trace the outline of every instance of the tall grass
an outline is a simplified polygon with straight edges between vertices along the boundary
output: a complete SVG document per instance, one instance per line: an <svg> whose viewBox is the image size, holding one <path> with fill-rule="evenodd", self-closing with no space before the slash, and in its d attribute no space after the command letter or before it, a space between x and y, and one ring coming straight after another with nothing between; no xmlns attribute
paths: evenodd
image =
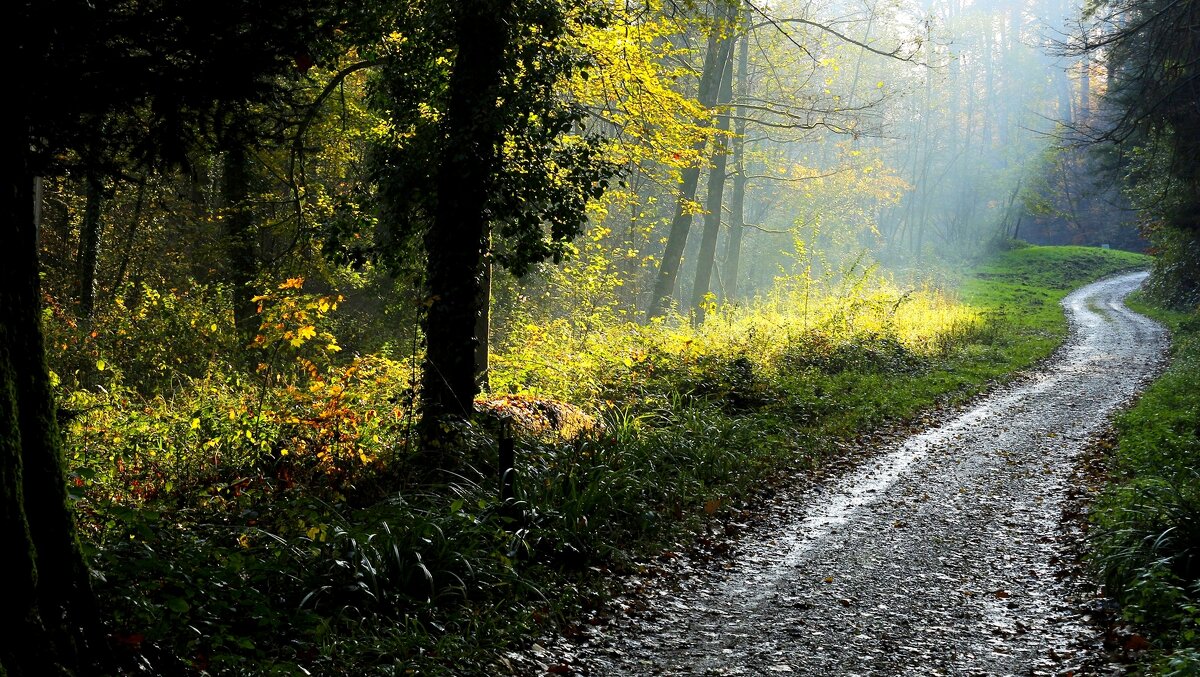
<svg viewBox="0 0 1200 677"><path fill-rule="evenodd" d="M1166 674L1200 674L1200 319L1196 312L1182 313L1142 304L1136 307L1169 325L1173 331L1172 363L1164 375L1148 388L1136 405L1117 419L1118 443L1111 460L1113 481L1095 503L1090 544L1093 561L1105 581L1109 593L1121 603L1123 616L1150 634L1153 651L1148 667L1151 672Z"/></svg>
<svg viewBox="0 0 1200 677"><path fill-rule="evenodd" d="M925 286L905 290L880 278L845 287L821 288L813 284L783 285L768 296L742 305L717 306L698 328L678 314L645 325L615 318L603 322L573 323L569 318L518 322L504 337L493 358L491 383L494 390L565 399L581 405L594 406L621 394L623 388L634 394L674 376L682 386L717 364L740 360L755 373L768 376L777 372L785 358L802 350L813 363L846 350L870 352L873 346L923 359L944 356L983 334L986 324L980 311L958 301L951 294Z"/></svg>

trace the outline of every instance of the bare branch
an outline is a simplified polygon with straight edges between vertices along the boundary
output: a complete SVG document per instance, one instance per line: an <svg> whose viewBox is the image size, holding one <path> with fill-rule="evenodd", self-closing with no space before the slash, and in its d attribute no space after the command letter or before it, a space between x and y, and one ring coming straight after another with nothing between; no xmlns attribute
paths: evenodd
<svg viewBox="0 0 1200 677"><path fill-rule="evenodd" d="M770 26L775 28L794 45L815 61L816 60L808 50L800 44L783 28L783 24L799 24L813 27L828 33L843 41L875 54L905 62L913 62L915 53L905 56L901 54L901 46L890 52L883 51L848 36L824 24L806 19L798 18L776 19L770 16L763 10L747 0L745 0L752 9L763 17L764 21L750 26L750 30Z"/></svg>

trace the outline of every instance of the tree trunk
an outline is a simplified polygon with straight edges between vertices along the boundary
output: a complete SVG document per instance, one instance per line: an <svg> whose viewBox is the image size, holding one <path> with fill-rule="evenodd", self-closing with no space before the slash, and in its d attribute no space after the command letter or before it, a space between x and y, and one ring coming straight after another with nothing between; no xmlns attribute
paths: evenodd
<svg viewBox="0 0 1200 677"><path fill-rule="evenodd" d="M930 185L929 172L936 148L936 142L933 133L936 113L932 96L932 73L927 71L925 75L924 130L922 144L924 149L920 183L922 192L921 207L915 233L915 254L918 265L923 259L925 234L929 224L929 212L933 197L934 186ZM926 57L929 63L933 63L933 39L926 41Z"/></svg>
<svg viewBox="0 0 1200 677"><path fill-rule="evenodd" d="M1080 67L1080 78L1079 111L1078 118L1081 123L1086 125L1090 121L1091 107L1091 71L1090 52L1084 52L1081 58Z"/></svg>
<svg viewBox="0 0 1200 677"><path fill-rule="evenodd" d="M245 146L236 138L231 147L225 151L222 161L221 197L223 202L224 214L222 221L225 238L228 269L228 281L231 286L235 328L244 347L252 343L260 328L260 318L257 311L257 304L252 300L258 292L254 287L258 274L258 259L253 211L249 203L253 178L250 162Z"/></svg>
<svg viewBox="0 0 1200 677"><path fill-rule="evenodd" d="M95 309L98 255L102 232L101 211L104 187L100 176L94 171L89 169L85 175L85 205L78 248L76 284L77 288L78 314L85 324L90 323Z"/></svg>
<svg viewBox="0 0 1200 677"><path fill-rule="evenodd" d="M663 315L669 307L673 296L692 219L691 204L695 199L700 171L700 167L688 167L681 172L680 190L675 212L649 306L647 315L649 319ZM708 110L715 105L719 92L722 72L728 61L729 52L732 48L732 40L720 37L721 28L733 17L734 6L730 4L719 9L717 24L710 33L698 91L698 103ZM699 154L706 145L703 139L693 147ZM704 127L711 123L707 119L696 122L698 126Z"/></svg>
<svg viewBox="0 0 1200 677"><path fill-rule="evenodd" d="M1059 67L1056 63L1052 67L1051 71L1055 84L1058 97L1058 110L1060 119L1068 125L1073 125L1075 118L1073 113L1071 87L1070 80L1066 66Z"/></svg>
<svg viewBox="0 0 1200 677"><path fill-rule="evenodd" d="M441 157L435 178L438 197L432 225L425 234L427 292L430 303L423 322L427 350L423 365L421 438L425 451L439 450L441 468L448 462L440 424L446 416L467 416L472 412L474 396L477 392L475 362L484 258L489 225L486 209L489 186L496 168L503 121L495 106L503 75L502 64L510 43L512 0L475 0L458 4L455 13L455 29L458 51L449 85L449 101L443 125Z"/></svg>
<svg viewBox="0 0 1200 677"><path fill-rule="evenodd" d="M479 301L479 310L475 330L476 343L475 352L475 379L479 390L488 390L490 386L490 347L491 317L490 313L493 266L488 253L485 253L485 259L482 266Z"/></svg>
<svg viewBox="0 0 1200 677"><path fill-rule="evenodd" d="M710 289L722 213L723 193L728 157L727 139L723 135L713 139L712 166L709 171L705 203L706 211L701 241L697 259L696 273L692 293L693 322L698 326L704 322L706 312L705 302ZM718 98L718 105L726 108L718 117L717 130L723 134L728 132L730 127L730 116L727 107L731 99L732 75L732 49L725 50L726 62L723 66ZM727 37L726 41L732 42L732 37Z"/></svg>
<svg viewBox="0 0 1200 677"><path fill-rule="evenodd" d="M104 641L87 571L78 546L72 513L67 502L65 473L40 324L40 301L34 201L34 179L24 157L28 141L17 134L5 148L10 162L9 185L0 199L0 218L4 218L7 235L0 256L0 531L4 544L0 560L7 584L6 600L0 607L0 672L12 676L66 674L102 670L88 659L103 656Z"/></svg>
<svg viewBox="0 0 1200 677"><path fill-rule="evenodd" d="M734 125L735 135L733 139L734 176L730 204L731 215L722 276L727 298L732 301L738 297L738 281L741 245L745 227L745 198L747 182L745 155L746 113L744 106L738 105L736 109L736 119ZM748 70L749 34L747 29L741 36L737 72L738 101L744 101L749 91ZM744 15L747 25L749 24L749 5L744 8Z"/></svg>
<svg viewBox="0 0 1200 677"><path fill-rule="evenodd" d="M118 295L125 278L128 265L133 256L134 243L139 229L143 208L147 177L143 176L138 185L133 213L125 236L117 271L110 286L110 300Z"/></svg>

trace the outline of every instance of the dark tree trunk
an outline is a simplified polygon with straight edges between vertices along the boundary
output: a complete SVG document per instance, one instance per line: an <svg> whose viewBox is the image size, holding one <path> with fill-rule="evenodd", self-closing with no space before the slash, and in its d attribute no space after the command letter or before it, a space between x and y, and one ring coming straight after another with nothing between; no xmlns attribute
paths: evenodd
<svg viewBox="0 0 1200 677"><path fill-rule="evenodd" d="M121 251L121 258L110 288L110 295L115 298L120 292L120 288L124 282L129 262L133 258L132 254L137 233L140 226L146 187L146 176L139 182L136 196L134 210L126 233Z"/></svg>
<svg viewBox="0 0 1200 677"><path fill-rule="evenodd" d="M647 313L648 319L663 315L669 307L673 296L692 219L691 204L695 199L700 171L700 167L688 167L682 171L678 201ZM729 52L732 48L732 39L720 37L721 27L717 26L710 34L698 92L698 101L704 108L713 108L718 97L723 70L728 61ZM721 8L718 13L722 19L721 24L727 23L733 16L734 6L730 4ZM695 146L696 153L703 152L705 144L702 139ZM709 124L707 120L701 121L701 126Z"/></svg>
<svg viewBox="0 0 1200 677"><path fill-rule="evenodd" d="M78 547L72 513L67 502L65 472L40 327L40 303L34 201L34 177L23 157L28 141L18 136L4 148L10 163L9 182L4 191L0 213L7 236L0 252L0 527L4 545L0 557L6 585L6 599L0 607L0 673L25 676L103 671L89 660L103 654L103 637L86 567Z"/></svg>
<svg viewBox="0 0 1200 677"><path fill-rule="evenodd" d="M85 322L90 322L95 309L98 257L103 225L101 215L104 187L100 177L95 171L87 170L85 177L85 206L80 231L80 236L77 259L77 271L76 280L78 299L78 314Z"/></svg>
<svg viewBox="0 0 1200 677"><path fill-rule="evenodd" d="M429 306L423 322L426 344L422 386L422 444L427 451L445 448L440 423L447 416L469 416L477 390L475 362L485 248L489 226L486 209L489 187L498 162L497 149L502 136L502 118L496 107L505 57L510 41L512 0L472 0L456 6L455 29L458 52L449 86L449 101L442 129L441 159L435 179L438 198L433 223L423 237L427 254L426 275ZM444 468L449 459L442 450L437 460Z"/></svg>
<svg viewBox="0 0 1200 677"><path fill-rule="evenodd" d="M696 273L692 293L693 322L698 326L705 320L705 300L711 288L711 278L715 263L716 247L719 235L728 157L727 140L724 135L730 128L730 113L726 110L718 117L717 130L723 134L713 140L712 165L709 171L705 204L704 226L697 259ZM722 75L718 98L718 105L727 107L731 99L732 77L732 50L725 50L726 62L722 68ZM732 43L732 36L725 41Z"/></svg>
<svg viewBox="0 0 1200 677"><path fill-rule="evenodd" d="M490 312L492 281L493 265L485 252L485 260L482 266L479 300L479 310L475 330L476 342L474 367L476 378L476 383L479 389L486 390L490 388L490 348L491 316Z"/></svg>
<svg viewBox="0 0 1200 677"><path fill-rule="evenodd" d="M222 196L224 211L223 225L228 261L228 281L232 287L235 328L244 347L250 344L260 329L260 318L257 312L257 304L252 300L257 294L254 284L257 279L258 271L257 235L250 200L253 173L245 146L234 140L233 146L224 153L222 177Z"/></svg>

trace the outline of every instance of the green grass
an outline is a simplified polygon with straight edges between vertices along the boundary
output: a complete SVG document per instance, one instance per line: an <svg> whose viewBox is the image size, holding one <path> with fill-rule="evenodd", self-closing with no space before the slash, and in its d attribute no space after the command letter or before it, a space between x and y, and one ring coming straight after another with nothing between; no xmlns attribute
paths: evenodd
<svg viewBox="0 0 1200 677"><path fill-rule="evenodd" d="M749 310L714 314L703 328L606 324L576 332L560 321L526 324L497 362L497 382L580 404L604 421L598 431L568 440L529 435L518 438L519 479L515 502L501 505L496 498L494 429L470 423L461 438L475 441L459 478L446 487L422 487L395 482L405 462L404 426L390 417L408 377L402 365L359 359L352 368L332 367L319 382L298 381L276 390L246 389L215 377L191 382L190 390L148 403L111 398L73 423L70 437L86 535L105 580L98 586L123 655L160 671L391 674L494 674L503 651L598 606L617 577L637 570L646 558L694 539L708 522L751 506L762 487L837 460L848 439L883 426L899 425L936 406L958 403L1051 353L1067 332L1057 301L1076 286L1121 270L1147 266L1146 257L1093 249L1025 247L1006 252L966 274L958 302L937 290L860 282L834 290L801 312L795 291Z"/></svg>
<svg viewBox="0 0 1200 677"><path fill-rule="evenodd" d="M961 284L961 300L976 309L987 323L987 327L958 350L935 362L928 371L899 380L868 374L855 390L870 393L871 401L862 401L851 408L845 432L912 415L921 410L940 403L955 403L975 394L995 380L1032 365L1050 355L1064 341L1069 328L1059 303L1074 288L1120 272L1148 268L1152 259L1142 254L1096 248L1024 246L996 254L967 272Z"/></svg>
<svg viewBox="0 0 1200 677"><path fill-rule="evenodd" d="M1145 255L1122 251L1085 247L1054 247L1026 246L999 253L974 269L963 286L963 295L966 300L1013 324L1015 343L1007 352L1004 369L1021 368L1049 354L1066 337L1067 325L1058 303L1072 290L1088 282L1120 272L1150 267L1152 259Z"/></svg>
<svg viewBox="0 0 1200 677"><path fill-rule="evenodd" d="M1151 674L1200 674L1200 314L1167 310L1135 298L1131 306L1168 326L1173 336L1170 367L1147 389L1135 406L1116 419L1118 442L1110 462L1111 483L1096 502L1091 516L1094 524L1090 540L1092 559L1106 583L1107 592L1121 603L1123 616L1148 633L1153 649L1141 667Z"/></svg>

